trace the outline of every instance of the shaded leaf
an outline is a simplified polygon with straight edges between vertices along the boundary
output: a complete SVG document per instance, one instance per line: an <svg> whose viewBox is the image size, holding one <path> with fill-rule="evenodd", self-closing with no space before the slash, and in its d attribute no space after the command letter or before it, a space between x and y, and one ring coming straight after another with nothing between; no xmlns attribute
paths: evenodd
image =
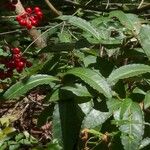
<svg viewBox="0 0 150 150"><path fill-rule="evenodd" d="M84 115L81 109L80 108L73 100L69 99L66 101L59 101L59 107L61 123L62 133L64 149L66 150L70 150L77 149L77 145L76 145L78 141L79 133L81 126L82 121L84 117Z"/></svg>
<svg viewBox="0 0 150 150"><path fill-rule="evenodd" d="M52 121L52 116L54 109L54 104L51 104L43 110L40 114L37 121L37 126L41 127L42 125L47 124L45 123L49 120L47 119L51 119Z"/></svg>

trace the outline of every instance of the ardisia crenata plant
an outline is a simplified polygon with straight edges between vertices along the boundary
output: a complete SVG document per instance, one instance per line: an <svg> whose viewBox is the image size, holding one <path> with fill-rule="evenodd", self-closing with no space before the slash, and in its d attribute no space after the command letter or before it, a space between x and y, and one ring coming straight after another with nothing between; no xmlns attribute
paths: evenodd
<svg viewBox="0 0 150 150"><path fill-rule="evenodd" d="M27 104L28 109L32 102L41 108L40 114L35 117L29 124L36 124L36 128L49 124L48 129L50 133L51 137L43 142L40 139L33 136L30 128L20 130L17 132L11 130L12 135L2 133L6 137L0 145L4 145L10 141L17 145L16 137L18 132L29 133L36 142L32 143L29 138L23 135L23 139L31 143L22 145L22 140L18 140L19 145L17 150L26 147L28 149L39 150L101 150L150 150L150 48L150 33L149 10L150 6L149 1L137 1L131 2L127 0L122 2L115 0L112 2L105 1L100 2L96 1L81 0L71 1L65 0L59 1L35 1L31 0L23 1L16 1L10 0L9 4L13 5L14 11L7 12L3 6L4 11L0 13L2 25L0 23L0 63L1 101L9 102L14 101L22 102L28 99L29 103ZM39 95L43 98L41 104L37 97L32 99L33 95ZM12 127L20 117L11 122L8 127ZM9 144L4 150L9 148Z"/></svg>

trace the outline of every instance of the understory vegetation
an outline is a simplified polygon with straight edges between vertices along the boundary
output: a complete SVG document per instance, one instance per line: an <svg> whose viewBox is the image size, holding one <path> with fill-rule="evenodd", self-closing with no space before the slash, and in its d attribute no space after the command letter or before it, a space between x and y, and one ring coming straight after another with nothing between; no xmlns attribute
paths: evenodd
<svg viewBox="0 0 150 150"><path fill-rule="evenodd" d="M0 3L0 150L150 150L150 4L149 0L100 0L102 1L94 0L1 0Z"/></svg>

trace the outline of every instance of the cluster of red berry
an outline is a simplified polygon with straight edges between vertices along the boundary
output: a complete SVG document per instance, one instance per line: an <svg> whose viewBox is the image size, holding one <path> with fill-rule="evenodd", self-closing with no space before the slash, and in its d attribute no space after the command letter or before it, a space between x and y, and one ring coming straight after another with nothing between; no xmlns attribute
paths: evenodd
<svg viewBox="0 0 150 150"><path fill-rule="evenodd" d="M25 67L31 67L32 65L33 64L25 59L27 58L22 57L22 56L21 52L19 48L12 48L11 50L11 54L12 54L10 58L6 58L4 57L0 59L0 63L5 65L6 71L5 71L1 69L0 72L0 79L5 80L3 79L10 78L13 76L13 71L16 69L17 72L20 73L22 72Z"/></svg>
<svg viewBox="0 0 150 150"><path fill-rule="evenodd" d="M27 29L31 29L33 27L31 26L36 26L38 25L40 20L42 19L43 15L43 14L40 8L38 7L34 7L34 9L33 9L29 7L25 9L25 13L22 14L16 17L16 19L19 23L21 26L25 26Z"/></svg>

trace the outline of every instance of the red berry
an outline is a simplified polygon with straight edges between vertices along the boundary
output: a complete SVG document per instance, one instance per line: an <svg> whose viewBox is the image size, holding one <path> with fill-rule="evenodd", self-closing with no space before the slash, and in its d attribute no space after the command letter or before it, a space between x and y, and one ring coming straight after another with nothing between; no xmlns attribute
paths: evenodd
<svg viewBox="0 0 150 150"><path fill-rule="evenodd" d="M29 24L29 22L26 26L29 31L32 27L32 24Z"/></svg>
<svg viewBox="0 0 150 150"><path fill-rule="evenodd" d="M43 16L43 13L41 11L37 11L36 14L40 20Z"/></svg>
<svg viewBox="0 0 150 150"><path fill-rule="evenodd" d="M31 20L31 24L34 26L37 26L38 22L35 20Z"/></svg>
<svg viewBox="0 0 150 150"><path fill-rule="evenodd" d="M13 48L12 50L13 54L19 54L20 53L20 49L18 48Z"/></svg>
<svg viewBox="0 0 150 150"><path fill-rule="evenodd" d="M27 13L26 12L20 16L23 18L26 18L27 17Z"/></svg>
<svg viewBox="0 0 150 150"><path fill-rule="evenodd" d="M16 67L18 64L21 60L22 59L18 58L14 60L15 64Z"/></svg>
<svg viewBox="0 0 150 150"><path fill-rule="evenodd" d="M18 73L21 73L23 70L23 68L21 68L17 67L16 69Z"/></svg>
<svg viewBox="0 0 150 150"><path fill-rule="evenodd" d="M23 19L22 18L21 16L17 16L16 19L18 22Z"/></svg>
<svg viewBox="0 0 150 150"><path fill-rule="evenodd" d="M42 10L38 7L35 7L34 10L36 12L40 11Z"/></svg>
<svg viewBox="0 0 150 150"><path fill-rule="evenodd" d="M23 19L19 21L19 24L22 26L26 26L27 25L27 21Z"/></svg>
<svg viewBox="0 0 150 150"><path fill-rule="evenodd" d="M18 68L24 68L25 64L23 62L19 62L17 65Z"/></svg>
<svg viewBox="0 0 150 150"><path fill-rule="evenodd" d="M30 16L29 19L30 21L35 20L35 17L34 16Z"/></svg>
<svg viewBox="0 0 150 150"><path fill-rule="evenodd" d="M32 13L32 11L31 7L27 7L26 10L27 13Z"/></svg>

